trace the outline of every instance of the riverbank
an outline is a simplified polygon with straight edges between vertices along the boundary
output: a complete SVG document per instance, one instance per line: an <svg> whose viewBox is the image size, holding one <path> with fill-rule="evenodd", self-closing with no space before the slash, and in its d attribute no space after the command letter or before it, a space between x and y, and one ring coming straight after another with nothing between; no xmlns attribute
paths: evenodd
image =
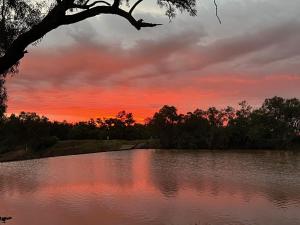
<svg viewBox="0 0 300 225"><path fill-rule="evenodd" d="M111 151L116 151L134 149L141 148L146 149L155 148L159 148L159 140L150 140L72 140L60 141L51 147L43 150L38 151L34 151L23 149L19 149L1 154L0 155L0 162L19 161L24 160L44 158L60 156L73 155L92 153Z"/></svg>
<svg viewBox="0 0 300 225"><path fill-rule="evenodd" d="M43 150L38 151L26 150L22 148L11 151L4 153L0 153L0 162L20 161L25 160L45 158L71 155L75 155L92 153L112 151L118 151L134 149L161 149L160 142L158 139L152 139L148 140L71 140L59 141L53 146ZM287 149L281 149L284 150L300 152L300 145L294 145ZM235 150L241 151L245 152L250 150L255 151L258 149L222 149L222 151Z"/></svg>

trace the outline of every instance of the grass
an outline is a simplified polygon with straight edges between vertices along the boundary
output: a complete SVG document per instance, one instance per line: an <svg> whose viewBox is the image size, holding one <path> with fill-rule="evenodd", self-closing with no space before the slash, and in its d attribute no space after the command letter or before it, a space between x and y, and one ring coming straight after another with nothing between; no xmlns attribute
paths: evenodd
<svg viewBox="0 0 300 225"><path fill-rule="evenodd" d="M159 148L159 140L151 140L73 140L59 141L53 146L49 148L43 150L37 151L31 151L23 149L20 149L2 154L0 154L0 162L24 160L42 158L59 156L72 155L91 153L110 151L115 151L131 149L136 148Z"/></svg>

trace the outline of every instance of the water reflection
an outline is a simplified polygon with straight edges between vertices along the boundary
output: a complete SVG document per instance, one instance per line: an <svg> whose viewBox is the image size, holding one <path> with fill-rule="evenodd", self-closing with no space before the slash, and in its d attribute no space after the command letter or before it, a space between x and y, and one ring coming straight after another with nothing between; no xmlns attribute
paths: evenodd
<svg viewBox="0 0 300 225"><path fill-rule="evenodd" d="M157 152L157 154L152 154L150 158L151 158L151 161L149 170L151 174L151 179L155 187L160 190L161 193L166 197L176 197L179 187L179 182L180 171L178 170L179 166L178 157L176 157L176 155L171 152L165 151L161 151L163 152Z"/></svg>
<svg viewBox="0 0 300 225"><path fill-rule="evenodd" d="M172 151L160 150L135 150L133 151L111 152L97 154L74 156L0 164L0 215L11 215L14 219L9 224L47 225L54 224L74 225L85 224L129 225L178 224L250 224L293 225L300 224L300 154L289 152L264 151L246 152L231 151L227 152L217 151L190 151L176 150Z"/></svg>
<svg viewBox="0 0 300 225"><path fill-rule="evenodd" d="M300 162L299 155L292 152L272 152L266 151L246 153L244 152L218 152L214 151L208 152L191 152L174 150L173 152L160 150L151 155L152 162L150 171L152 172L153 182L161 191L166 196L174 194L174 190L183 189L195 189L200 193L209 194L216 197L225 193L230 195L241 194L249 201L251 196L262 195L280 206L284 206L290 202L299 202L300 187L299 166ZM165 193L168 188L173 186L177 188Z"/></svg>
<svg viewBox="0 0 300 225"><path fill-rule="evenodd" d="M40 175L44 175L43 170L47 162L43 163L36 162L35 159L31 161L14 163L6 163L0 164L0 194L10 195L19 194L24 194L32 192L35 192L39 184L36 178Z"/></svg>

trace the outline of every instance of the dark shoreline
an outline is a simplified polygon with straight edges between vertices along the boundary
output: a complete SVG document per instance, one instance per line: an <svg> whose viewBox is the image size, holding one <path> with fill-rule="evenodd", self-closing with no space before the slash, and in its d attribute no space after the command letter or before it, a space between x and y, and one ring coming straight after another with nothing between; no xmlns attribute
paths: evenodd
<svg viewBox="0 0 300 225"><path fill-rule="evenodd" d="M48 158L53 157L73 155L85 154L102 152L127 150L141 148L146 149L155 148L159 148L159 140L151 140L74 140L60 141L52 147L42 150L38 151L34 151L22 149L18 149L4 153L0 154L0 162L6 162L21 161L35 159Z"/></svg>
<svg viewBox="0 0 300 225"><path fill-rule="evenodd" d="M37 159L56 157L63 156L75 155L97 153L102 152L119 151L135 149L162 149L160 145L159 140L155 139L149 140L74 140L60 141L53 146L44 150L39 151L35 151L20 149L0 154L0 162L9 162L30 160ZM295 147L288 149L200 149L200 150L219 151L227 151L252 152L265 150L266 151L289 151L300 152L300 146ZM175 151L179 149L163 149L166 150ZM195 151L195 149L185 149L191 151Z"/></svg>

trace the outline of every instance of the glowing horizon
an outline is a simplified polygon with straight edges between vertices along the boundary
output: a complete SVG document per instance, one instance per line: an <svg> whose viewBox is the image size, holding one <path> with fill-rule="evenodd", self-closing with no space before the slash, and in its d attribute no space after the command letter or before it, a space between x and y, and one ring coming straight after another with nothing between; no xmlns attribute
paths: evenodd
<svg viewBox="0 0 300 225"><path fill-rule="evenodd" d="M295 97L300 98L300 62L300 48L296 47L300 40L300 30L295 28L300 26L300 19L296 16L299 2L292 0L287 3L278 0L258 2L253 0L242 3L238 0L219 4L220 14L224 24L219 25L214 16L214 6L206 1L199 8L198 17L192 18L184 14L180 15L171 23L151 5L145 4L137 12L141 17L153 22L160 21L165 25L155 28L148 28L138 32L131 27L127 22L112 16L103 16L58 29L48 35L37 48L29 47L29 53L21 63L20 73L7 80L7 87L9 96L8 113L35 112L52 120L75 122L93 118L112 117L122 110L133 113L137 121L141 122L166 104L176 106L181 114L199 108L235 106L244 99L254 106L260 106L264 99L279 96L287 98ZM156 16L152 18L147 12L148 7ZM286 11L281 11L284 4Z"/></svg>

